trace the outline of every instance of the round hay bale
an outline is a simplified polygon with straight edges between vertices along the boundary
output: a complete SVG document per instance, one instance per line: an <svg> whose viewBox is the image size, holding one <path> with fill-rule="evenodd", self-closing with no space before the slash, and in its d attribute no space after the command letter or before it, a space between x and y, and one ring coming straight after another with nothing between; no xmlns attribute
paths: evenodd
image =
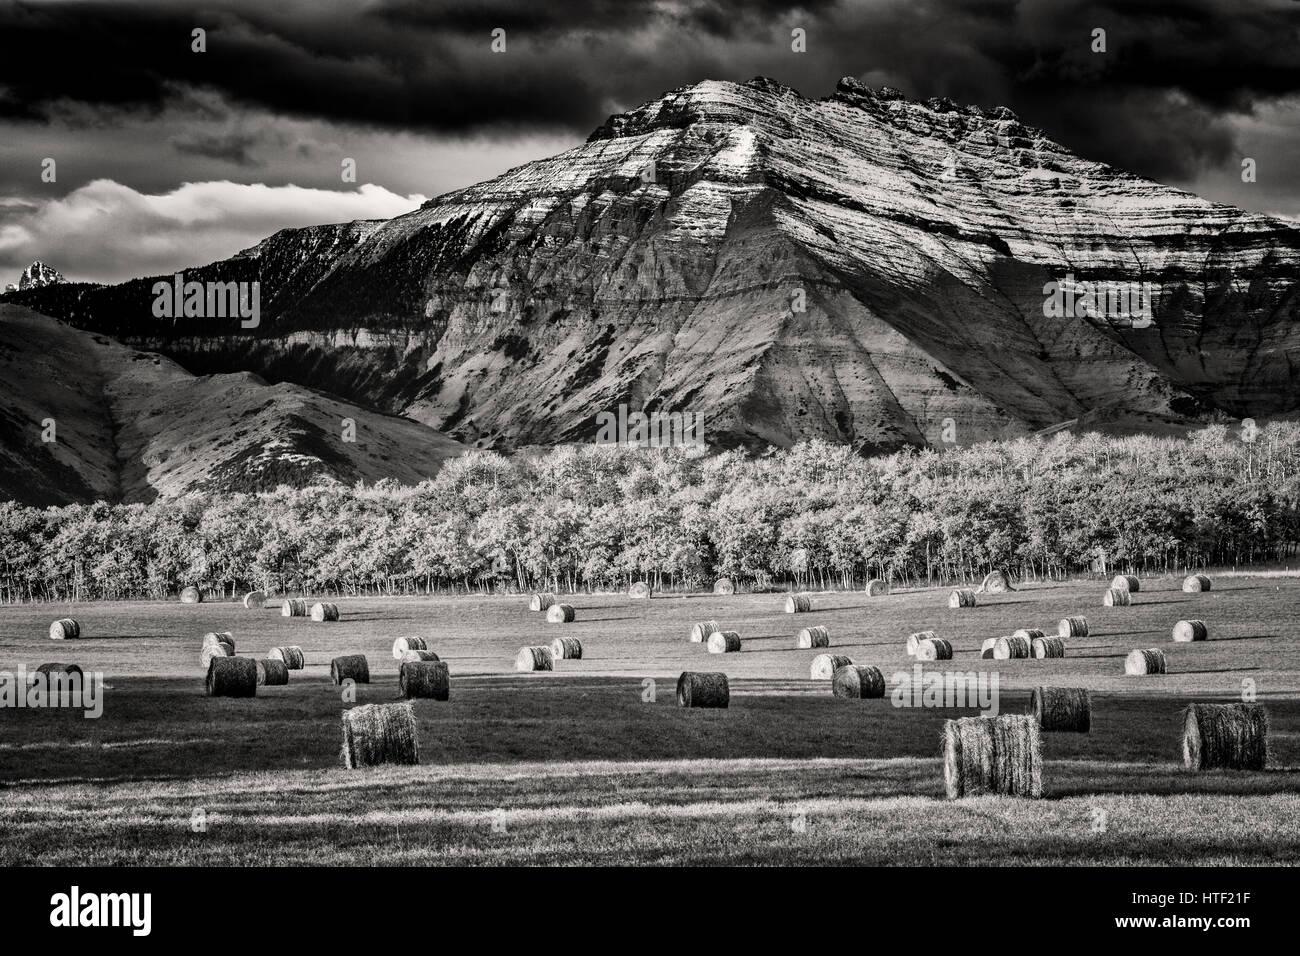
<svg viewBox="0 0 1300 956"><path fill-rule="evenodd" d="M1212 583L1210 578L1203 574L1192 574L1185 578L1182 584L1182 591L1188 593L1194 593L1207 592L1212 589Z"/></svg>
<svg viewBox="0 0 1300 956"><path fill-rule="evenodd" d="M796 647L800 649L823 648L830 646L829 631L826 626L815 626L801 629L796 635Z"/></svg>
<svg viewBox="0 0 1300 956"><path fill-rule="evenodd" d="M515 658L515 669L520 672L553 671L553 656L550 648L543 646L522 647Z"/></svg>
<svg viewBox="0 0 1300 956"><path fill-rule="evenodd" d="M1129 590L1123 589L1111 588L1106 591L1103 598L1103 605L1109 607L1131 606L1131 594Z"/></svg>
<svg viewBox="0 0 1300 956"><path fill-rule="evenodd" d="M405 652L400 659L400 663L439 661L439 656L431 650L412 649Z"/></svg>
<svg viewBox="0 0 1300 956"><path fill-rule="evenodd" d="M283 661L289 670L299 670L305 668L305 654L300 646L286 646L282 647L272 647L267 654L268 659Z"/></svg>
<svg viewBox="0 0 1300 956"><path fill-rule="evenodd" d="M242 602L245 609L252 609L261 610L265 607L266 596L262 591L252 591L245 595Z"/></svg>
<svg viewBox="0 0 1300 956"><path fill-rule="evenodd" d="M857 699L884 698L886 686L884 675L878 667L870 665L846 665L836 669L832 676L832 692L835 697Z"/></svg>
<svg viewBox="0 0 1300 956"><path fill-rule="evenodd" d="M692 627L689 636L689 641L693 643L700 643L706 641L708 636L720 629L716 620L709 620L695 623Z"/></svg>
<svg viewBox="0 0 1300 956"><path fill-rule="evenodd" d="M714 708L727 708L729 704L729 685L727 675L719 672L684 672L680 675L677 685L677 701L679 707Z"/></svg>
<svg viewBox="0 0 1300 956"><path fill-rule="evenodd" d="M1062 638L1085 637L1089 636L1089 627L1085 617L1080 616L1061 619L1058 626L1058 636Z"/></svg>
<svg viewBox="0 0 1300 956"><path fill-rule="evenodd" d="M310 616L312 621L317 622L337 622L340 618L339 610L337 604L322 602L318 602L311 607Z"/></svg>
<svg viewBox="0 0 1300 956"><path fill-rule="evenodd" d="M708 652L712 654L739 652L741 648L741 638L737 631L717 631L708 636L707 643Z"/></svg>
<svg viewBox="0 0 1300 956"><path fill-rule="evenodd" d="M943 764L946 794L950 799L987 794L1034 798L1042 797L1042 767L1040 731L1037 722L1030 716L1005 715L996 717L969 717L946 721L943 736Z"/></svg>
<svg viewBox="0 0 1300 956"><path fill-rule="evenodd" d="M1167 664L1164 652L1156 648L1136 649L1130 652L1125 661L1125 675L1134 676L1166 673Z"/></svg>
<svg viewBox="0 0 1300 956"><path fill-rule="evenodd" d="M1009 576L1005 570L999 569L986 574L976 593L1003 593L1016 590L1011 584Z"/></svg>
<svg viewBox="0 0 1300 956"><path fill-rule="evenodd" d="M906 651L909 656L914 656L918 645L923 641L933 639L937 637L937 633L929 629L925 631L917 632L909 635L906 640Z"/></svg>
<svg viewBox="0 0 1300 956"><path fill-rule="evenodd" d="M1090 732L1091 712L1089 691L1081 688L1036 687L1031 694L1031 713L1041 730L1047 732Z"/></svg>
<svg viewBox="0 0 1300 956"><path fill-rule="evenodd" d="M428 650L427 642L423 638L417 637L404 637L395 639L393 644L391 653L393 658L400 661L408 651L417 650Z"/></svg>
<svg viewBox="0 0 1300 956"><path fill-rule="evenodd" d="M652 597L652 588L647 582L639 581L632 584L629 590L629 597L635 599L648 599Z"/></svg>
<svg viewBox="0 0 1300 956"><path fill-rule="evenodd" d="M811 611L811 600L810 595L803 593L789 595L785 602L784 609L786 613L806 613Z"/></svg>
<svg viewBox="0 0 1300 956"><path fill-rule="evenodd" d="M1123 590L1138 593L1140 590L1140 581L1138 577L1134 575L1117 575L1112 579L1111 586L1112 589Z"/></svg>
<svg viewBox="0 0 1300 956"><path fill-rule="evenodd" d="M1262 705L1245 703L1223 704L1191 703L1185 711L1183 744L1184 765L1188 769L1198 771L1213 769L1224 769L1261 771L1266 769L1269 755L1268 736L1268 713Z"/></svg>
<svg viewBox="0 0 1300 956"><path fill-rule="evenodd" d="M996 638L988 638L983 641L980 655L981 659L993 659L993 651L998 639Z"/></svg>
<svg viewBox="0 0 1300 956"><path fill-rule="evenodd" d="M1208 628L1202 620L1180 620L1173 629L1172 636L1174 642L1195 642L1208 640Z"/></svg>
<svg viewBox="0 0 1300 956"><path fill-rule="evenodd" d="M282 617L302 617L307 616L308 608L306 601L302 599L285 599L282 604L281 613Z"/></svg>
<svg viewBox="0 0 1300 956"><path fill-rule="evenodd" d="M836 670L841 667L852 665L853 661L845 655L819 654L813 660L810 667L810 678L814 680L831 680Z"/></svg>
<svg viewBox="0 0 1300 956"><path fill-rule="evenodd" d="M358 684L368 684L370 680L368 661L364 654L338 656L331 660L330 669L331 680L337 685L341 685L344 681L350 679Z"/></svg>
<svg viewBox="0 0 1300 956"><path fill-rule="evenodd" d="M1055 658L1065 658L1065 642L1059 637L1038 637L1033 640L1031 646L1031 656L1036 659Z"/></svg>
<svg viewBox="0 0 1300 956"><path fill-rule="evenodd" d="M219 643L227 645L233 650L235 647L235 643L232 632L209 632L204 635L203 640L204 646Z"/></svg>
<svg viewBox="0 0 1300 956"><path fill-rule="evenodd" d="M971 589L955 589L950 592L948 603L950 609L975 607L977 604L975 591Z"/></svg>
<svg viewBox="0 0 1300 956"><path fill-rule="evenodd" d="M257 685L262 686L272 686L287 685L289 681L289 669L284 661L268 658L257 662Z"/></svg>
<svg viewBox="0 0 1300 956"><path fill-rule="evenodd" d="M735 587L733 581L727 577L721 577L714 583L713 593L717 595L733 595L735 592Z"/></svg>
<svg viewBox="0 0 1300 956"><path fill-rule="evenodd" d="M1027 639L1031 644L1034 640L1042 638L1046 636L1044 630L1032 629L1018 629L1014 631L1012 636L1021 637Z"/></svg>
<svg viewBox="0 0 1300 956"><path fill-rule="evenodd" d="M215 657L234 657L236 653L233 637L230 632L210 632L204 635L203 642L201 646L201 665L205 672L208 668L211 660Z"/></svg>
<svg viewBox="0 0 1300 956"><path fill-rule="evenodd" d="M938 638L932 638L918 643L915 656L917 660L925 661L952 660L952 646L949 640Z"/></svg>
<svg viewBox="0 0 1300 956"><path fill-rule="evenodd" d="M554 593L536 593L531 596L529 604L529 610L536 612L545 611L557 602Z"/></svg>
<svg viewBox="0 0 1300 956"><path fill-rule="evenodd" d="M180 602L184 604L197 604L202 602L202 593L197 587L189 586L180 591Z"/></svg>
<svg viewBox="0 0 1300 956"><path fill-rule="evenodd" d="M385 764L414 765L419 763L417 723L410 703L364 704L342 712L343 739L342 750L343 767L349 769Z"/></svg>
<svg viewBox="0 0 1300 956"><path fill-rule="evenodd" d="M54 621L49 628L49 637L54 640L77 639L81 637L81 629L79 624L75 619L65 618Z"/></svg>
<svg viewBox="0 0 1300 956"><path fill-rule="evenodd" d="M882 579L874 578L868 581L866 585L866 592L869 597L888 595L890 592L890 587L888 583Z"/></svg>
<svg viewBox="0 0 1300 956"><path fill-rule="evenodd" d="M1001 637L995 641L992 651L992 656L994 660L1025 659L1030 658L1032 649L1029 641L1023 637L1013 635Z"/></svg>
<svg viewBox="0 0 1300 956"><path fill-rule="evenodd" d="M235 650L228 645L218 643L211 645L204 645L201 649L200 658L201 668L206 672L212 659L220 657L235 657Z"/></svg>
<svg viewBox="0 0 1300 956"><path fill-rule="evenodd" d="M581 642L578 638L570 637L554 638L550 646L552 657L559 660L572 659L582 659L583 651Z"/></svg>
<svg viewBox="0 0 1300 956"><path fill-rule="evenodd" d="M439 661L415 661L401 663L399 670L399 693L407 700L416 698L444 701L449 700L449 669L447 663Z"/></svg>
<svg viewBox="0 0 1300 956"><path fill-rule="evenodd" d="M576 612L572 605L565 604L554 604L548 610L546 619L548 623L570 623L576 620Z"/></svg>
<svg viewBox="0 0 1300 956"><path fill-rule="evenodd" d="M258 684L258 670L257 663L252 657L214 656L210 660L206 674L205 687L208 696L243 697L255 697Z"/></svg>

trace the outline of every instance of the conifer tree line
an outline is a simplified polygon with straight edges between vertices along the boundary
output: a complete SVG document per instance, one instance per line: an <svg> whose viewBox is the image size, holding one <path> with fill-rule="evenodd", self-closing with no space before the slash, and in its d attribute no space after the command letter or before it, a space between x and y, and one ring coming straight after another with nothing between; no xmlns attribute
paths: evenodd
<svg viewBox="0 0 1300 956"><path fill-rule="evenodd" d="M447 463L437 477L415 486L328 484L255 493L197 492L144 504L96 504L40 508L0 503L0 598L6 601L163 599L194 583L213 597L257 589L273 594L374 595L446 592L619 590L640 579L660 589L708 589L719 576L730 576L740 588L853 588L876 576L904 585L969 582L998 567L1018 578L1057 578L1093 571L1150 573L1291 560L1300 537L1300 425L1281 421L1244 435L1239 427L1212 425L1184 438L1071 434L862 458L848 448L814 440L756 456L737 451L700 456L684 450L568 446L537 454L470 453Z"/></svg>

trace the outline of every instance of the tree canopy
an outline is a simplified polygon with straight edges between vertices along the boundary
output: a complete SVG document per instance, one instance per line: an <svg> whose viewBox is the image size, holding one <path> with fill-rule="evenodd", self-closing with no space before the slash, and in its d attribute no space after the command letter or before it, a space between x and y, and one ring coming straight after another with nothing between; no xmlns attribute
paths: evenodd
<svg viewBox="0 0 1300 956"><path fill-rule="evenodd" d="M973 580L994 567L1022 576L1054 577L1091 569L1165 570L1288 559L1299 541L1300 425L1276 422L1246 437L1216 425L1185 438L1077 436L1071 434L866 458L818 440L752 457L735 451L702 457L682 450L579 446L511 456L476 451L447 463L437 477L416 486L331 484L252 495L209 491L129 505L89 504L40 509L0 503L0 587L6 600L162 598L190 584L231 594L243 589L353 594L463 589L572 590L618 588L645 578L659 588L706 587L723 574L744 585L852 586L874 576L902 582Z"/></svg>

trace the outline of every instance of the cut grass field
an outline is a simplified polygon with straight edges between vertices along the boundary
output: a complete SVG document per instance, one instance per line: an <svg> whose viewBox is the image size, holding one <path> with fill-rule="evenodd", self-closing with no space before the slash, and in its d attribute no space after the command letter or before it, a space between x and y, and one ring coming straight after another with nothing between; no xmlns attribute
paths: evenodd
<svg viewBox="0 0 1300 956"><path fill-rule="evenodd" d="M1145 580L1132 608L1102 608L1100 582L1045 586L986 597L976 609L950 610L940 589L869 598L859 592L815 595L811 614L784 615L781 595L573 598L579 621L550 626L521 597L342 601L343 621L326 624L223 603L27 606L0 608L0 670L66 660L105 674L104 716L92 721L71 710L0 710L0 863L813 863L1266 863L1293 860L1300 845L1300 651L1293 636L1300 579L1237 578L1206 594L1182 594L1178 579ZM889 700L844 701L807 675L815 651L794 649L797 629L825 623L834 650L893 674L913 667L903 648L907 634L926 627L953 641L955 659L926 669L997 672L1002 712L1022 712L1036 684L1085 686L1094 692L1092 733L1044 735L1045 801L944 800L937 752L943 720L975 711L894 707ZM357 688L357 704L393 700L398 682L390 644L399 636L423 636L451 667L451 700L415 702L423 767L346 771L339 768L341 692L327 678L331 656L365 652L374 683ZM1181 710L1189 700L1238 700L1248 678L1272 715L1272 761L1268 772L1193 774L1180 766ZM231 630L240 653L262 657L272 645L299 644L309 667L247 700L205 698L198 660L201 637L208 630ZM980 661L982 639L1080 614L1089 618L1091 637L1070 639L1064 660ZM685 669L726 671L733 680L730 709L680 710L673 699L676 676ZM517 648L562 635L582 638L584 659L556 662L556 672L518 675L511 669ZM716 656L685 639L692 621L711 618L743 635L742 652ZM1122 659L1131 648L1153 646L1167 652L1169 675L1125 678ZM1211 641L1174 645L1169 632L1181 617L1206 620ZM51 619L76 616L85 637L54 643L45 636ZM194 833L190 816L202 807L207 830Z"/></svg>
<svg viewBox="0 0 1300 956"><path fill-rule="evenodd" d="M156 865L671 864L1178 864L1293 864L1300 849L1300 800L1293 775L1258 774L1193 780L1168 768L1153 788L1152 768L1073 761L1052 763L1052 775L1064 791L1101 793L1034 801L988 797L943 801L937 759L833 759L480 764L379 769L351 774L319 770L113 785L86 784L10 789L0 814L0 863L7 865L152 864ZM202 810L206 829L194 832L195 812Z"/></svg>

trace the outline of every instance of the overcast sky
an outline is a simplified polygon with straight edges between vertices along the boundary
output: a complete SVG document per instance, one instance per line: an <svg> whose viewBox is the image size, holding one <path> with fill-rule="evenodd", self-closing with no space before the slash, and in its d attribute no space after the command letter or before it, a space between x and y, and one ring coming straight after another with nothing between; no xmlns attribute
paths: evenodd
<svg viewBox="0 0 1300 956"><path fill-rule="evenodd" d="M845 74L919 98L940 95L983 106L1006 105L1077 152L1248 210L1300 216L1300 4L1292 0L1120 0L1108 4L1061 0L808 0L804 3L667 0L208 0L202 3L155 0L0 2L0 281L8 282L37 257L75 278L108 281L165 272L227 256L286 226L398 215L434 196L579 143L608 116L698 80L771 76L811 96L827 96ZM342 183L339 163L347 156L357 161L357 184ZM1257 160L1258 182L1241 183L1242 158ZM791 52L790 32L805 29L807 53ZM191 52L193 29L206 29L207 53ZM1107 53L1090 50L1095 28L1106 29ZM42 182L41 162L56 159L57 182ZM506 52L492 53L492 30L505 29Z"/></svg>

